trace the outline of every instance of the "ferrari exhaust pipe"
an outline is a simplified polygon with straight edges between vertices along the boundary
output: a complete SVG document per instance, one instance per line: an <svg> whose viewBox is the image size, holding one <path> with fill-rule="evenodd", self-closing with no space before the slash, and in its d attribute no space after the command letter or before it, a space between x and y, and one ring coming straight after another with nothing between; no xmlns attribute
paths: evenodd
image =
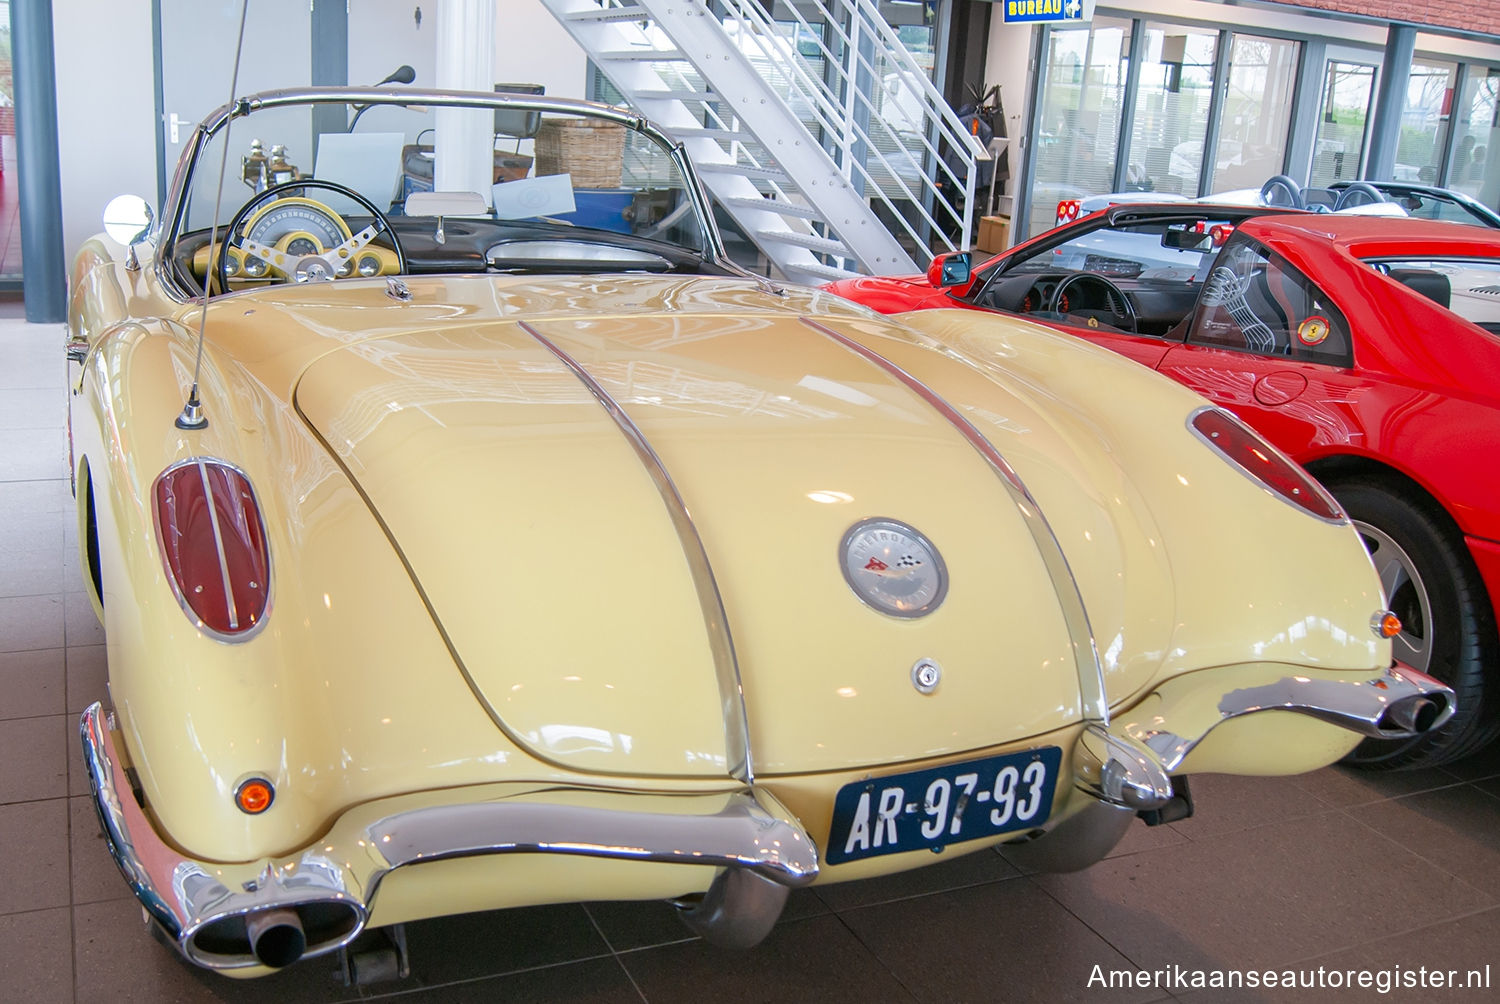
<svg viewBox="0 0 1500 1004"><path fill-rule="evenodd" d="M294 910L286 908L272 908L251 913L246 916L245 923L252 954L264 966L274 969L283 968L300 960L306 948L307 941L300 917Z"/></svg>

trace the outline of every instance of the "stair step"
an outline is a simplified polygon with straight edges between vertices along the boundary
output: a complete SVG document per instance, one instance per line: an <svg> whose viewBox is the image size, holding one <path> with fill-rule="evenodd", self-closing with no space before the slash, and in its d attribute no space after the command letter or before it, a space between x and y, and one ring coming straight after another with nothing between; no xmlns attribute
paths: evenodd
<svg viewBox="0 0 1500 1004"><path fill-rule="evenodd" d="M634 48L635 49L600 51L595 54L595 58L600 61L678 62L685 59L684 53L676 49L664 49Z"/></svg>
<svg viewBox="0 0 1500 1004"><path fill-rule="evenodd" d="M602 7L570 12L563 15L564 19L570 21L583 21L604 22L649 20L650 14L642 8L635 6L625 7Z"/></svg>
<svg viewBox="0 0 1500 1004"><path fill-rule="evenodd" d="M852 277L862 274L856 271L847 269L840 269L830 266L817 263L798 262L794 265L788 265L783 268L805 274L809 274L825 280L838 280Z"/></svg>
<svg viewBox="0 0 1500 1004"><path fill-rule="evenodd" d="M774 169L753 167L732 163L723 163L701 162L695 165L700 173L739 175L748 179L783 183L790 180L784 172Z"/></svg>
<svg viewBox="0 0 1500 1004"><path fill-rule="evenodd" d="M773 212L783 216L788 216L811 220L823 220L825 216L818 210L809 206L776 199L739 197L720 198L720 202L727 206L763 211Z"/></svg>
<svg viewBox="0 0 1500 1004"><path fill-rule="evenodd" d="M643 88L633 92L632 97L636 99L692 101L707 102L723 100L721 96L716 94L688 89L656 88Z"/></svg>
<svg viewBox="0 0 1500 1004"><path fill-rule="evenodd" d="M675 139L706 138L723 141L745 143L756 141L751 134L731 130L703 127L672 127L668 131Z"/></svg>
<svg viewBox="0 0 1500 1004"><path fill-rule="evenodd" d="M791 230L758 230L755 234L755 238L801 247L815 252L851 258L856 257L849 247L842 242Z"/></svg>

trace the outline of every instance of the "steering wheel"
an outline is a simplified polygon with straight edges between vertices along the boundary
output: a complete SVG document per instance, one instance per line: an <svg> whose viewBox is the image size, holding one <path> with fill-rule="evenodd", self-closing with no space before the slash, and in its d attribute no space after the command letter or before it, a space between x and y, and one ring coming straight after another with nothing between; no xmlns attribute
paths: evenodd
<svg viewBox="0 0 1500 1004"><path fill-rule="evenodd" d="M1053 313L1081 314L1092 319L1104 319L1117 328L1137 334L1137 316L1133 305L1122 289L1110 280L1096 273L1080 272L1064 278L1055 288L1046 310ZM1085 300L1090 298L1080 296L1079 291L1092 285L1103 295L1097 298L1103 302L1074 304L1069 298Z"/></svg>
<svg viewBox="0 0 1500 1004"><path fill-rule="evenodd" d="M1362 205L1380 203L1387 201L1383 193L1367 182L1363 181L1355 181L1350 183L1340 191L1334 206L1334 212L1348 208Z"/></svg>
<svg viewBox="0 0 1500 1004"><path fill-rule="evenodd" d="M403 275L407 269L405 255L397 234L383 213L369 200L354 190L335 182L312 179L300 179L270 187L254 196L241 206L226 228L215 259L215 272L222 290L229 290L228 252L231 245L245 253L260 259L286 279L295 282L332 281L343 264L349 261L378 235L384 233L397 258L398 270ZM240 233L241 228L260 211L293 192L303 193L310 189L323 189L353 201L370 214L373 222L335 245L311 254L297 254L264 244ZM350 229L340 215L312 200L307 200L307 208L335 222L347 233Z"/></svg>
<svg viewBox="0 0 1500 1004"><path fill-rule="evenodd" d="M1282 173L1267 180L1261 188L1260 195L1267 206L1275 206L1291 208L1306 208L1300 185L1292 178Z"/></svg>

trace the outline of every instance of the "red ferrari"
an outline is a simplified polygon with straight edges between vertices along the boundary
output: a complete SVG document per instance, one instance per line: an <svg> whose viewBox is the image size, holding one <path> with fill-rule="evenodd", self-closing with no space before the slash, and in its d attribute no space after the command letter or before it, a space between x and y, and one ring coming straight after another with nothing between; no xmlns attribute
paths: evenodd
<svg viewBox="0 0 1500 1004"><path fill-rule="evenodd" d="M1500 642L1496 627L1500 580L1500 232L1478 227L1401 218L1275 213L1244 207L1171 204L1116 206L1041 235L970 271L967 253L939 256L924 277L863 277L836 282L825 288L885 313L945 307L989 310L1027 317L1129 356L1231 409L1325 483L1354 520L1381 575L1390 605L1403 623L1397 658L1454 686L1459 710L1443 729L1403 743L1367 741L1350 756L1355 763L1390 768L1438 764L1470 753L1500 734Z"/></svg>

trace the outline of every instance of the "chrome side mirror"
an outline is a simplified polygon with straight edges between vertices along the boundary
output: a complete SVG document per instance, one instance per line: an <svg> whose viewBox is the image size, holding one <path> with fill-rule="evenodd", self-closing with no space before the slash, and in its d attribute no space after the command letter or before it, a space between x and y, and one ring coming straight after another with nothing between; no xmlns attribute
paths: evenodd
<svg viewBox="0 0 1500 1004"><path fill-rule="evenodd" d="M145 200L138 196L126 194L115 197L106 206L103 217L104 232L112 239L128 247L126 267L132 271L140 268L134 246L144 239L149 231L153 218L152 210Z"/></svg>

